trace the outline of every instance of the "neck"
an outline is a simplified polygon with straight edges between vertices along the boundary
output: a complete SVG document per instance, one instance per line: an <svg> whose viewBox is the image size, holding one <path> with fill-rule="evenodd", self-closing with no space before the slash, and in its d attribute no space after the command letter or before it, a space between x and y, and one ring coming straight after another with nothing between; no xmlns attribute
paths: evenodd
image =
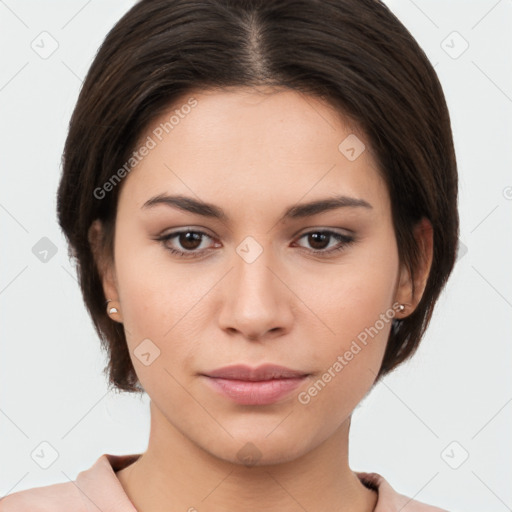
<svg viewBox="0 0 512 512"><path fill-rule="evenodd" d="M116 473L123 488L137 510L141 512L161 512L196 511L207 512L244 510L258 512L263 509L269 511L290 512L302 509L311 512L370 512L374 510L377 500L377 493L365 487L348 465L348 436L350 424L350 417L323 443L307 453L289 461L266 465L258 465L257 461L251 466L220 459L195 444L166 420L158 409L151 402L151 431L147 450L132 464Z"/></svg>

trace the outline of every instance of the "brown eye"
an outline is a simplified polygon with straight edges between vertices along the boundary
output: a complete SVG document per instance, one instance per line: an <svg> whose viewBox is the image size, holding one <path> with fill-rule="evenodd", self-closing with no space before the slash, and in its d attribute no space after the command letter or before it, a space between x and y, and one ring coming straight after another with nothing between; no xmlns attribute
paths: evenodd
<svg viewBox="0 0 512 512"><path fill-rule="evenodd" d="M188 250L193 250L198 248L202 240L202 236L200 233L188 231L189 232L182 232L178 234L178 240L180 245L184 248Z"/></svg>
<svg viewBox="0 0 512 512"><path fill-rule="evenodd" d="M320 250L325 249L328 245L331 236L325 233L310 233L306 236L308 236L308 243L310 243L311 247L316 250Z"/></svg>
<svg viewBox="0 0 512 512"><path fill-rule="evenodd" d="M327 255L344 249L355 241L354 237L342 234L337 232L326 230L319 231L313 231L306 233L300 237L300 239L307 238L307 241L311 248L310 252L313 253L323 254ZM326 249L334 239L336 243L327 250Z"/></svg>
<svg viewBox="0 0 512 512"><path fill-rule="evenodd" d="M205 252L208 248L200 248L201 244L205 238L208 239L213 239L209 235L201 231L197 231L189 229L170 233L156 239L164 245L165 249L176 255L184 257L195 257L200 255Z"/></svg>

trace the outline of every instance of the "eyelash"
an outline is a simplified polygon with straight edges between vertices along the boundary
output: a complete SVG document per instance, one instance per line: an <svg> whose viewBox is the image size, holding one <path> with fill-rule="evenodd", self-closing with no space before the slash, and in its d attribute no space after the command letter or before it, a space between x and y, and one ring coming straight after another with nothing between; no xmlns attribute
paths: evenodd
<svg viewBox="0 0 512 512"><path fill-rule="evenodd" d="M341 251L356 241L354 237L327 230L318 230L305 233L300 236L299 240L311 234L321 234L328 235L342 243L340 246L326 250L306 250L314 255L330 255ZM196 257L200 252L186 251L179 251L168 246L165 242L177 237L182 234L187 233L193 233L212 238L207 233L197 230L186 229L179 231L173 232L157 238L156 240L161 242L166 250L177 256L187 258Z"/></svg>

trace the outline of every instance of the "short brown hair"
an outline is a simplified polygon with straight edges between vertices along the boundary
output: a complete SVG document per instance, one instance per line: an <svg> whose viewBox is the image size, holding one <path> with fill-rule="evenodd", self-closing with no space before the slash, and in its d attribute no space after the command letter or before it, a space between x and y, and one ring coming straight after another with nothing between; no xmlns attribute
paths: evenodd
<svg viewBox="0 0 512 512"><path fill-rule="evenodd" d="M63 171L58 191L57 206L59 223L69 244L69 256L75 259L83 298L108 356L109 383L122 391L142 391L131 361L122 324L112 321L107 314L101 279L87 235L92 222L100 218L106 227L103 248L112 257L116 210L120 186L101 199L95 193L128 159L139 137L152 121L189 90L262 85L280 86L322 98L363 129L391 197L393 223L400 257L413 276L421 256L412 229L423 216L432 223L434 236L433 259L424 293L416 309L407 317L394 320L377 380L414 354L428 324L435 304L455 264L459 231L457 203L458 177L448 109L438 77L418 43L384 3L373 0L142 0L130 9L105 37L84 82L70 124L63 155Z"/></svg>

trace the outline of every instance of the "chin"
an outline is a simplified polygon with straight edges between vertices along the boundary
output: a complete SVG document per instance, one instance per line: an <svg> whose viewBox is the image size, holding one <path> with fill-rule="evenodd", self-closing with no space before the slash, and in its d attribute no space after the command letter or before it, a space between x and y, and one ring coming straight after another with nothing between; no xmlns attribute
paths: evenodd
<svg viewBox="0 0 512 512"><path fill-rule="evenodd" d="M303 439L296 439L283 431L283 435L272 438L273 434L268 437L268 431L257 436L253 431L251 435L234 435L234 438L227 442L220 445L217 444L213 450L211 445L204 447L210 454L224 461L247 467L253 467L275 465L290 462L301 456L307 451L307 447Z"/></svg>

